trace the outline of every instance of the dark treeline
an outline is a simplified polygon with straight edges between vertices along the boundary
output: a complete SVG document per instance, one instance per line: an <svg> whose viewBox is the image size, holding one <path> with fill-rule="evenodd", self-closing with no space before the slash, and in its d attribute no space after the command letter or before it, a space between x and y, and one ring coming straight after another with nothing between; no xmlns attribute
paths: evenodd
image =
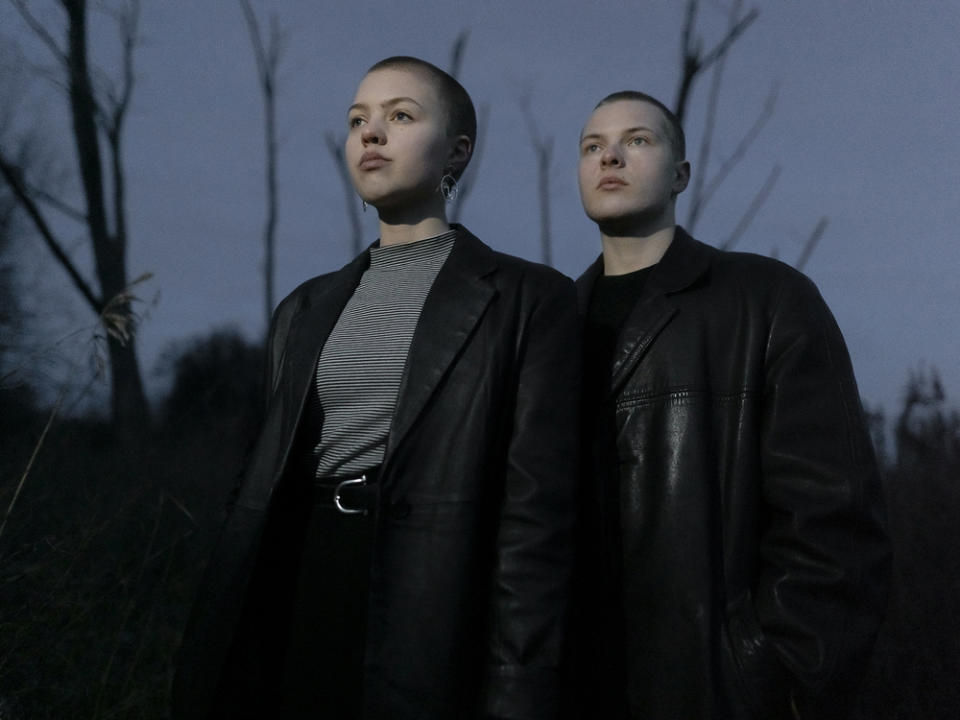
<svg viewBox="0 0 960 720"><path fill-rule="evenodd" d="M5 720L56 718L164 718L175 653L192 595L261 414L261 350L229 330L183 344L165 362L172 382L153 427L132 439L99 419L51 417L21 385L0 389L0 611L0 716ZM859 718L956 718L960 709L960 618L960 559L953 551L960 543L960 415L952 409L934 371L912 375L906 383L903 405L891 420L876 412L871 419L884 470L890 528L895 550L895 579L888 614L860 697Z"/></svg>

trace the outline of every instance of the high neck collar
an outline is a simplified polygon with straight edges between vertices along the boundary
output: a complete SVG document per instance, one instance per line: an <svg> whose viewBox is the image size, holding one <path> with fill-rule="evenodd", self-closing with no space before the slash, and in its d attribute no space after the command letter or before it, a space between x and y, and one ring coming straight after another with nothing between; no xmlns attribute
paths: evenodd
<svg viewBox="0 0 960 720"><path fill-rule="evenodd" d="M442 260L450 251L457 233L454 228L445 233L413 242L387 246L382 247L378 245L370 248L370 268L387 269L422 264L429 264L431 260Z"/></svg>

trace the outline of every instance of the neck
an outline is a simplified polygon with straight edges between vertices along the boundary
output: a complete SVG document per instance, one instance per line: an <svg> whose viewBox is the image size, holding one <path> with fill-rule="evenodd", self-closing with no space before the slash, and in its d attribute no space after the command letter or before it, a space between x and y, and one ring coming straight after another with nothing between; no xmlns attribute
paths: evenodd
<svg viewBox="0 0 960 720"><path fill-rule="evenodd" d="M444 203L440 203L423 211L415 212L410 209L382 208L378 209L380 236L380 246L386 246L404 244L413 242L445 233L451 228L446 216Z"/></svg>
<svg viewBox="0 0 960 720"><path fill-rule="evenodd" d="M601 235L605 275L621 275L639 270L654 265L660 261L673 239L675 231L675 226L672 216L655 225L639 231L601 226Z"/></svg>

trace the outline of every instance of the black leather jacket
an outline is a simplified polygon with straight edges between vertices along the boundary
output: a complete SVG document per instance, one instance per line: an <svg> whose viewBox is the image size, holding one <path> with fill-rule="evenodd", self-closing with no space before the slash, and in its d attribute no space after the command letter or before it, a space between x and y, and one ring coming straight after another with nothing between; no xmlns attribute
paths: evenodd
<svg viewBox="0 0 960 720"><path fill-rule="evenodd" d="M632 718L811 718L841 717L865 665L885 607L889 573L889 553L877 470L845 344L835 321L812 282L784 264L761 256L717 251L677 228L675 239L651 275L643 299L629 317L616 345L610 382L615 401L622 558L627 700ZM602 257L577 281L583 310L602 266Z"/></svg>
<svg viewBox="0 0 960 720"><path fill-rule="evenodd" d="M382 469L367 624L363 719L368 720L448 720L481 716L542 720L556 717L559 686L558 670L571 574L579 382L579 326L573 282L553 270L495 252L460 227L457 239L425 302L409 352ZM274 317L268 351L270 402L264 426L204 580L184 641L174 691L174 718L205 718L234 635L266 518L283 475L320 350L369 262L366 251L342 270L306 282L281 303Z"/></svg>

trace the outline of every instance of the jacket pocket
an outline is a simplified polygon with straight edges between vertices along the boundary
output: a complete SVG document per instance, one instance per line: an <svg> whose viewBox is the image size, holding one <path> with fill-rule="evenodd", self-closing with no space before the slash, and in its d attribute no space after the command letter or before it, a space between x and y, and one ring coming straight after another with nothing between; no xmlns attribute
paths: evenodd
<svg viewBox="0 0 960 720"><path fill-rule="evenodd" d="M728 603L726 611L726 624L723 630L724 660L724 684L734 717L752 717L761 720L792 720L794 716L790 707L790 696L791 678L760 626L755 613L751 592L747 590Z"/></svg>

